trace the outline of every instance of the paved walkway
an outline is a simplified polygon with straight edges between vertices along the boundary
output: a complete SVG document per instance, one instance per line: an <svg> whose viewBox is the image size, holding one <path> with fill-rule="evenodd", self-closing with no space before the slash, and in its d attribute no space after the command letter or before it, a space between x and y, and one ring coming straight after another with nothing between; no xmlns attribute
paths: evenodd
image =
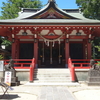
<svg viewBox="0 0 100 100"><path fill-rule="evenodd" d="M69 90L73 93L71 94L75 94L74 95L77 99L78 100L100 100L100 86L87 86L87 85L83 83L81 84L79 85L81 86L73 87L69 87Z"/></svg>
<svg viewBox="0 0 100 100"><path fill-rule="evenodd" d="M65 86L52 85L48 84L50 85L36 85L38 86L34 85L36 86L30 85L26 85L26 83L23 84L19 86L15 86L11 88L15 89L11 91L10 90L8 91L10 96L10 99L13 100L76 100L75 98L68 89L67 86L63 85ZM1 87L0 89L0 96L1 96L3 92L2 91ZM8 97L6 96L2 99L6 99Z"/></svg>
<svg viewBox="0 0 100 100"><path fill-rule="evenodd" d="M10 96L10 100L100 100L100 87L98 86L88 86L84 84L83 84L72 86L62 85L64 86L60 85L36 85L38 86L34 85L36 86L30 85L26 85L25 81L24 83L21 84L23 85L17 86L12 87L15 89L12 91L8 90L10 91L8 91ZM0 97L2 94L3 93L1 87L0 89ZM9 100L5 98L7 98L7 96L2 99L0 100Z"/></svg>
<svg viewBox="0 0 100 100"><path fill-rule="evenodd" d="M74 96L68 91L67 87L59 86L45 86L41 88L40 98L39 96L38 100L75 100Z"/></svg>

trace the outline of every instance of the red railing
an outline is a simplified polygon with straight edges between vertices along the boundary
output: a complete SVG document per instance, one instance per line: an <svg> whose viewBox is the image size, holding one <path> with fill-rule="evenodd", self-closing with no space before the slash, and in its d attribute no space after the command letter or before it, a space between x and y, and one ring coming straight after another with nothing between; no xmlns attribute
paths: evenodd
<svg viewBox="0 0 100 100"><path fill-rule="evenodd" d="M35 66L36 65L35 62L35 57L34 59L33 57L32 62L30 66L30 82L33 82L34 78L34 74Z"/></svg>
<svg viewBox="0 0 100 100"><path fill-rule="evenodd" d="M32 63L32 59L13 59L14 61L14 68L17 69L30 69L30 64ZM8 64L10 60L4 60L4 65Z"/></svg>
<svg viewBox="0 0 100 100"><path fill-rule="evenodd" d="M72 61L69 57L68 62L68 68L70 69L72 81L73 81L77 80L75 78L75 69L90 69L91 68L90 63L90 59L72 59ZM94 59L96 64L98 64L98 61L100 61L100 59Z"/></svg>
<svg viewBox="0 0 100 100"><path fill-rule="evenodd" d="M72 60L72 64L73 64L75 69L90 69L91 68L90 63L90 59L72 59L71 62ZM98 64L98 61L100 61L100 59L94 59L96 64Z"/></svg>
<svg viewBox="0 0 100 100"><path fill-rule="evenodd" d="M70 58L68 60L68 67L70 71L71 75L71 81L74 82L75 82L75 69Z"/></svg>
<svg viewBox="0 0 100 100"><path fill-rule="evenodd" d="M34 78L33 80L34 75L34 71L36 63L35 65L35 59L34 58L32 59L13 59L14 61L14 68L17 69L30 69L30 73L29 80L31 82L33 82ZM10 60L4 60L4 65L8 64Z"/></svg>

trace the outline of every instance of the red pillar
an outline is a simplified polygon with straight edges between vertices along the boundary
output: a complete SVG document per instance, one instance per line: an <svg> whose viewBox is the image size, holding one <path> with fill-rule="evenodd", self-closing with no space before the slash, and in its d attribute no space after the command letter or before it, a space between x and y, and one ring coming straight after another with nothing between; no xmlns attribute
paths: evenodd
<svg viewBox="0 0 100 100"><path fill-rule="evenodd" d="M16 58L16 48L17 50L16 46L17 48L16 40L14 40L12 44L12 55L11 55L13 60L14 59Z"/></svg>
<svg viewBox="0 0 100 100"><path fill-rule="evenodd" d="M66 67L68 66L68 62L69 54L69 40L67 38L65 41L65 55Z"/></svg>
<svg viewBox="0 0 100 100"><path fill-rule="evenodd" d="M17 40L17 44L16 53L16 59L19 59L19 40Z"/></svg>
<svg viewBox="0 0 100 100"><path fill-rule="evenodd" d="M34 44L34 57L36 62L36 66L37 68L38 60L38 41L39 40L35 39Z"/></svg>
<svg viewBox="0 0 100 100"><path fill-rule="evenodd" d="M86 50L86 40L83 40L83 58L86 59L87 59Z"/></svg>
<svg viewBox="0 0 100 100"><path fill-rule="evenodd" d="M91 50L91 44L90 40L88 41L87 42L87 59L91 59L91 53L92 55Z"/></svg>

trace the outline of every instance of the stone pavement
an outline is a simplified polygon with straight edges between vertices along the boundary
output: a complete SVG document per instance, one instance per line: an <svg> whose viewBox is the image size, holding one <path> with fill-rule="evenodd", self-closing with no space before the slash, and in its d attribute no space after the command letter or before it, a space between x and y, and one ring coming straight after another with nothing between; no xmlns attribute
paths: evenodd
<svg viewBox="0 0 100 100"><path fill-rule="evenodd" d="M65 87L61 86L44 86L41 88L41 92L39 97L38 100L75 100L74 96L68 91L67 87L63 86Z"/></svg>
<svg viewBox="0 0 100 100"><path fill-rule="evenodd" d="M21 81L22 85L18 86L11 87L15 90L11 91L9 89L8 93L9 91L10 98L9 100L11 99L12 100L100 100L100 87L98 86L88 86L84 84L70 86L64 85L39 85L35 86L37 85L26 85L26 83L24 82L22 83ZM3 93L1 87L0 89L0 97L2 94ZM2 99L0 100L7 100L9 99L5 99L8 97L6 96Z"/></svg>
<svg viewBox="0 0 100 100"><path fill-rule="evenodd" d="M100 86L87 86L87 84L85 83L81 83L83 84L79 84L81 85L77 87L69 87L69 90L73 93L71 94L75 94L74 95L77 99L78 100L100 100Z"/></svg>
<svg viewBox="0 0 100 100"><path fill-rule="evenodd" d="M54 85L55 86L51 85L42 85L44 86L40 85L35 86L37 85L26 85L25 81L24 83L21 84L23 85L11 87L15 90L10 91L10 90L8 91L10 96L10 99L13 100L76 100L75 98L68 89L67 86L64 85L64 86L59 85L61 86L56 85L58 86ZM2 89L0 89L0 96L1 96L3 92L2 93ZM2 99L5 99L6 100L7 96L6 96Z"/></svg>

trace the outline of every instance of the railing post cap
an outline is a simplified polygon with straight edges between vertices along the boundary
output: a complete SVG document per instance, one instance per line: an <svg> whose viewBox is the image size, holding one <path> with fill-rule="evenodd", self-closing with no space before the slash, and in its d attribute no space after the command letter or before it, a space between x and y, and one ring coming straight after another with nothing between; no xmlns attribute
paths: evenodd
<svg viewBox="0 0 100 100"><path fill-rule="evenodd" d="M35 58L33 58L32 61L32 63L35 63Z"/></svg>

